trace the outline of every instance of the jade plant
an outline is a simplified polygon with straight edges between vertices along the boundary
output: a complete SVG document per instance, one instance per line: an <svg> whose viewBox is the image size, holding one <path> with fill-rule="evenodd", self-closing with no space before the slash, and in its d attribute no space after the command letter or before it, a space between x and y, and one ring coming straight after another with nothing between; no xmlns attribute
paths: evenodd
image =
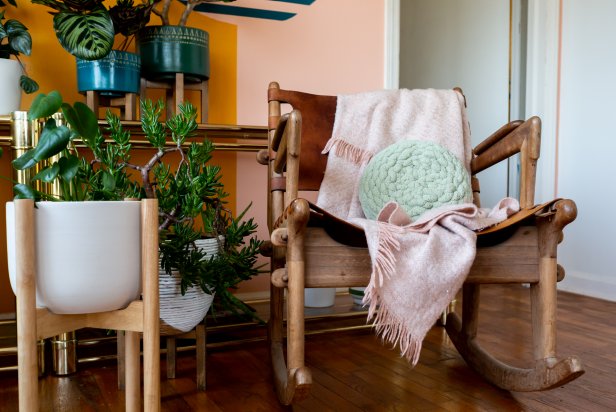
<svg viewBox="0 0 616 412"><path fill-rule="evenodd" d="M189 103L179 105L179 113L164 122L160 121L165 105L161 102L153 103L147 100L141 103L141 126L146 139L154 150L152 157L142 164L135 164L131 157L130 132L125 129L117 116L108 111L106 117L106 137L100 128L95 115L85 104L78 102L71 106L63 102L59 93L54 91L46 95L40 94L33 102L28 114L30 120L46 119L37 146L13 161L13 166L20 171L37 166L40 170L32 179L31 184L18 184L13 188L17 198L32 198L36 200L121 200L127 198L157 198L159 203L159 223L161 267L168 273L176 270L180 272L182 293L189 287L201 287L206 293L215 294L218 303L226 310L239 314L254 316L251 310L229 291L241 281L249 279L260 271L255 266L261 243L254 235L257 226L252 219L243 220L246 209L235 218L227 206L228 196L221 181L221 167L211 164L213 145L206 137L198 141L193 136L196 129L196 109ZM219 245L219 254L205 259L205 253L194 244L197 239L208 236L225 239ZM57 181L60 192L55 195L41 193L34 188L35 181L48 182ZM60 109L68 126L60 124L52 117ZM173 164L166 161L174 154L180 160ZM84 156L82 144L89 149L90 154Z"/></svg>
<svg viewBox="0 0 616 412"><path fill-rule="evenodd" d="M39 87L37 83L26 74L25 68L19 57L20 53L27 56L31 55L32 43L32 39L27 27L15 19L6 19L5 14L5 7L9 4L16 7L16 0L7 0L6 4L3 0L0 0L0 58L8 59L14 57L18 61L22 68L24 74L20 75L20 86L25 93L32 93L37 91Z"/></svg>

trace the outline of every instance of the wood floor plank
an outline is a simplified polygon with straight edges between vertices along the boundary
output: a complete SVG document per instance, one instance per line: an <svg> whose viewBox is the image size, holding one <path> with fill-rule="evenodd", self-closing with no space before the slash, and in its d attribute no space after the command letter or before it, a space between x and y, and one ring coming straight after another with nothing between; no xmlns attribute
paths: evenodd
<svg viewBox="0 0 616 412"><path fill-rule="evenodd" d="M188 353L178 354L177 379L168 380L161 373L162 411L250 412L255 411L279 412L438 411L531 411L542 412L571 411L616 411L616 315L616 303L559 292L558 323L558 354L578 354L586 369L586 374L562 387L543 392L513 393L501 390L487 383L464 363L441 326L435 326L426 336L418 365L413 369L396 349L385 346L370 331L337 333L309 336L306 345L306 363L312 370L313 389L308 399L292 407L281 406L275 396L267 343L263 341L226 348L214 348L208 351L207 392L197 390L194 354ZM484 347L501 359L523 366L531 363L529 289L518 286L482 286L481 314L479 320L479 340ZM124 394L116 389L116 365L109 363L96 365L80 365L79 373L66 377L45 376L39 380L41 411L114 412L124 410ZM0 373L0 412L17 412L17 381L15 372Z"/></svg>

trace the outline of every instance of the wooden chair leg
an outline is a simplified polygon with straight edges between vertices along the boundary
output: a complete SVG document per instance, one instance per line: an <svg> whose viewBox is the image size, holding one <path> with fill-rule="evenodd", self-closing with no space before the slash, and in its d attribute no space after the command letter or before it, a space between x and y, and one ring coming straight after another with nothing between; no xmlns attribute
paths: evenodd
<svg viewBox="0 0 616 412"><path fill-rule="evenodd" d="M304 364L304 263L302 235L308 220L309 208L306 201L296 201L289 215L287 258L288 281L287 294L287 358L285 362L283 347L283 296L284 289L271 285L271 307L269 331L270 348L278 398L282 404L287 405L305 398L309 393L312 381L310 370Z"/></svg>
<svg viewBox="0 0 616 412"><path fill-rule="evenodd" d="M206 357L207 348L206 345L206 326L205 320L196 326L196 351L197 373L197 385L199 390L204 391L206 390L206 369L207 371L206 362L207 362Z"/></svg>
<svg viewBox="0 0 616 412"><path fill-rule="evenodd" d="M500 388L512 391L534 391L550 389L560 386L582 375L584 371L580 360L575 355L560 360L556 358L556 284L558 276L558 269L556 261L556 248L562 236L562 228L575 218L575 206L572 201L562 200L555 205L555 213L538 217L539 237L538 243L540 259L539 268L539 281L531 285L531 301L534 365L529 368L519 368L503 363L486 352L476 341L477 325L477 317L479 301L478 285L465 285L463 299L463 318L462 322L454 313L449 315L446 327L449 335L458 350L468 364L486 379Z"/></svg>
<svg viewBox="0 0 616 412"><path fill-rule="evenodd" d="M176 359L177 351L176 338L173 336L169 336L165 338L166 344L166 369L167 379L175 379L176 375Z"/></svg>

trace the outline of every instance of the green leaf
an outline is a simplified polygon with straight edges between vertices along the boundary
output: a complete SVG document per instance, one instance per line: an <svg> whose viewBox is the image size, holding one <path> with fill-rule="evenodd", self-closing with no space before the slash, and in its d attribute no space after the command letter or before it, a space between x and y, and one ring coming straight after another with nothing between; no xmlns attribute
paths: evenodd
<svg viewBox="0 0 616 412"><path fill-rule="evenodd" d="M17 158L12 161L13 167L17 170L24 170L29 168L35 165L39 162L33 158L34 153L34 149L31 149Z"/></svg>
<svg viewBox="0 0 616 412"><path fill-rule="evenodd" d="M85 13L67 11L62 11L55 15L53 19L54 27L59 41L63 48L76 57L86 60L94 60L102 58L108 55L112 48L115 34L112 21L105 7L101 7Z"/></svg>
<svg viewBox="0 0 616 412"><path fill-rule="evenodd" d="M95 143L99 132L98 119L94 112L85 104L80 102L76 102L73 107L66 103L62 104L61 109L66 120L70 124L71 128L79 134L90 149Z"/></svg>
<svg viewBox="0 0 616 412"><path fill-rule="evenodd" d="M54 180L58 175L60 171L60 167L57 162L52 165L42 170L33 177L32 180L40 180L44 182L50 182Z"/></svg>
<svg viewBox="0 0 616 412"><path fill-rule="evenodd" d="M8 36L10 46L15 50L26 55L30 55L32 46L32 39L29 33L27 28L20 22L14 19L10 19L5 22L4 26Z"/></svg>
<svg viewBox="0 0 616 412"><path fill-rule="evenodd" d="M40 161L59 153L66 148L70 140L70 130L65 126L55 127L55 122L50 121L45 126L40 136L37 146L13 161L12 163L15 169L20 170L24 170L30 168L35 165Z"/></svg>
<svg viewBox="0 0 616 412"><path fill-rule="evenodd" d="M107 191L113 191L115 188L115 180L112 174L107 171L104 171L102 177L103 189Z"/></svg>
<svg viewBox="0 0 616 412"><path fill-rule="evenodd" d="M54 90L47 95L40 93L34 100L29 110L28 115L29 120L33 120L41 118L49 117L55 113L59 110L62 104L62 98L59 92Z"/></svg>
<svg viewBox="0 0 616 412"><path fill-rule="evenodd" d="M39 87L38 83L29 77L25 75L21 75L20 80L20 86L25 93L30 94L35 92L38 91Z"/></svg>
<svg viewBox="0 0 616 412"><path fill-rule="evenodd" d="M60 158L58 162L59 166L59 173L62 178L66 181L70 181L77 173L79 169L79 157L72 155L68 155L68 156Z"/></svg>
<svg viewBox="0 0 616 412"><path fill-rule="evenodd" d="M14 198L17 199L35 199L35 191L30 187L24 184L18 184L13 187L13 191L15 196Z"/></svg>

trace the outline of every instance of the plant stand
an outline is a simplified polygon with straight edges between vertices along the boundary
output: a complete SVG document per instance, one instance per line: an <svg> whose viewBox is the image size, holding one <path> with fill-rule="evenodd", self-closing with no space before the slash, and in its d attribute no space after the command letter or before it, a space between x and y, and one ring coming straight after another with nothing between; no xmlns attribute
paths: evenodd
<svg viewBox="0 0 616 412"><path fill-rule="evenodd" d="M86 92L86 104L98 115L99 107L116 107L120 108L121 114L120 116L122 120L137 120L137 115L136 109L137 105L137 93L125 93L125 95L121 97L113 97L101 96L100 92L90 90Z"/></svg>
<svg viewBox="0 0 616 412"><path fill-rule="evenodd" d="M165 82L151 81L144 78L141 79L141 91L140 95L144 98L147 89L164 89L166 94L167 119L178 112L177 104L184 101L184 94L185 90L196 90L200 92L200 102L201 108L200 117L201 115L200 123L207 123L208 119L208 80L203 80L196 83L191 83L185 82L185 74L176 72L174 81L170 82Z"/></svg>
<svg viewBox="0 0 616 412"><path fill-rule="evenodd" d="M195 339L196 341L195 347L196 353L196 378L198 389L202 391L206 391L206 342L207 338L206 331L205 318L204 321L198 325L191 331L181 335L170 336L166 337L166 362L167 379L174 379L176 375L176 356L177 352L176 343L176 339Z"/></svg>
<svg viewBox="0 0 616 412"><path fill-rule="evenodd" d="M139 333L143 332L144 382L144 394L143 403L145 411L160 411L160 366L159 329L158 278L158 207L156 199L146 199L141 202L142 274L143 300L132 301L125 309L96 313L63 315L55 314L44 308L36 308L36 254L34 226L34 202L30 200L15 200L16 253L18 370L19 410L27 412L39 411L38 390L37 340L86 327L126 330L125 360L126 364L126 411L135 411L140 409L140 364Z"/></svg>

